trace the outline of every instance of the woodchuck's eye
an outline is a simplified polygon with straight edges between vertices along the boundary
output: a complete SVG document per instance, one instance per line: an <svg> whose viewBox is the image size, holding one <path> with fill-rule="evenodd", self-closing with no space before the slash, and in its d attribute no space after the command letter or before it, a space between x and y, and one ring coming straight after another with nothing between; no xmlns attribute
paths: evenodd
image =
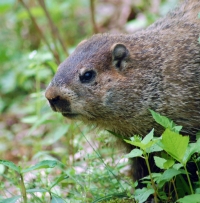
<svg viewBox="0 0 200 203"><path fill-rule="evenodd" d="M88 83L92 81L95 77L96 75L95 71L91 70L84 73L84 74L79 76L81 82L84 83Z"/></svg>

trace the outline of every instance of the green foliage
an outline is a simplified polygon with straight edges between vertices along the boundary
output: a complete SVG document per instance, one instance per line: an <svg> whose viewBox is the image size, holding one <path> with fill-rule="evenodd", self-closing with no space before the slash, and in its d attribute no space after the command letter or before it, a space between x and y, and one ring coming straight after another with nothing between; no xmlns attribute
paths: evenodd
<svg viewBox="0 0 200 203"><path fill-rule="evenodd" d="M183 197L185 198L181 198L176 202L183 203L190 203L188 202L192 203L196 203L200 202L200 194L192 194L194 195L190 195Z"/></svg>
<svg viewBox="0 0 200 203"><path fill-rule="evenodd" d="M149 173L149 176L143 178L144 182L150 180L152 188L147 187L142 189L142 192L140 189L136 189L134 194L134 198L140 202L145 202L150 195L154 193L154 201L157 202L159 198L162 201L167 201L167 198L174 199L178 202L187 202L191 197L191 201L195 201L199 194L194 194L194 188L198 192L199 183L196 185L192 185L187 169L187 164L190 160L191 156L199 153L200 145L200 139L198 139L196 143L189 143L189 136L183 136L177 132L181 131L182 126L177 126L169 119L151 110L150 111L154 119L161 125L166 128L161 137L154 137L154 129L147 135L143 138L136 136L132 137L131 140L124 140L128 143L136 147L130 153L125 156L129 158L138 157L145 159ZM159 154L163 156L161 157L155 155L154 159L156 166L165 171L158 173L152 173L150 169L149 154L153 152L159 152L163 151ZM167 184L171 185L172 183L175 194L174 197L171 192L167 195L162 195L162 191ZM185 174L187 178L187 182L182 178L181 174ZM199 170L197 161L197 157L194 162ZM192 194L180 199L178 198L186 195L187 194ZM177 190L181 186L182 191ZM163 152L168 153L163 155Z"/></svg>
<svg viewBox="0 0 200 203"><path fill-rule="evenodd" d="M21 170L21 167L16 166L13 162L8 161L4 160L0 160L0 164L2 164L13 170L17 172L17 175L19 179L19 186L21 194L21 195L14 196L11 198L9 198L1 200L1 203L10 202L16 202L17 200L22 198L24 203L26 203L28 202L27 193L35 193L37 192L44 193L48 192L50 195L52 200L50 201L53 202L57 201L59 202L63 202L62 199L57 197L57 194L55 197L54 195L51 191L51 190L57 183L62 181L63 180L69 176L64 175L60 176L50 187L46 189L40 188L30 189L26 189L24 179L23 174L31 171L46 168L54 168L57 164L57 162L52 160L48 160L42 161L38 163L34 166Z"/></svg>

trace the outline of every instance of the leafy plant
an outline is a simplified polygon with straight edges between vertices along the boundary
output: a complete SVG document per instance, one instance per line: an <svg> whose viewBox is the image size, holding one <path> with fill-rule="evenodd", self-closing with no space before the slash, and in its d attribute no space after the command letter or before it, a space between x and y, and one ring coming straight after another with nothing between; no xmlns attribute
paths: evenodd
<svg viewBox="0 0 200 203"><path fill-rule="evenodd" d="M151 186L150 188L147 184L147 188L139 189L135 190L134 196L137 201L142 202L146 201L148 197L152 194L154 195L154 201L158 203L158 199L167 200L167 196L162 194L163 189L166 184L171 185L172 183L175 194L177 202L179 201L179 196L182 196L177 191L177 187L179 187L178 182L176 182L177 177L182 174L186 174L187 178L187 182L183 179L184 184L188 185L186 192L191 195L184 199L180 199L183 202L189 198L193 201L200 195L198 194L194 195L194 191L195 185L192 185L190 177L187 168L187 164L190 160L191 156L200 152L200 139L197 140L196 143L189 143L189 136L183 136L180 134L181 126L176 126L173 121L151 110L150 111L156 122L163 126L165 130L161 136L162 137L154 137L154 129L147 135L143 138L136 136L132 137L131 140L124 140L128 143L136 147L130 153L125 156L129 158L140 157L145 160L148 170L149 176L142 179L145 180L150 179ZM150 168L149 157L150 153L163 151L168 154L160 153L161 157L154 155L154 159L156 166L165 171L158 173L152 173ZM168 198L174 199L174 197L169 190ZM196 165L198 165L197 160L199 158L196 158Z"/></svg>
<svg viewBox="0 0 200 203"><path fill-rule="evenodd" d="M17 166L12 162L4 160L0 160L0 164L1 164L16 172L17 178L19 180L18 185L20 189L20 195L13 196L13 197L1 200L0 201L2 203L13 202L13 203L22 198L24 203L27 203L28 201L27 193L31 194L38 193L49 193L51 201L52 202L65 202L59 196L55 194L51 191L53 187L63 180L69 177L65 174L60 175L48 188L38 188L26 189L25 183L24 180L24 174L31 171L36 170L49 168L53 168L58 164L57 161L49 160L42 161L31 167L25 169L21 169L21 167Z"/></svg>

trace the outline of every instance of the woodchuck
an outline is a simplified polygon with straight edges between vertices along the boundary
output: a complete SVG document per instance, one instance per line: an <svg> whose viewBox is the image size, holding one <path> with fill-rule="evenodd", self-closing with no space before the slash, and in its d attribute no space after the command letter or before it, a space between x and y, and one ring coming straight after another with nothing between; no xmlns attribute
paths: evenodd
<svg viewBox="0 0 200 203"><path fill-rule="evenodd" d="M197 18L200 11L200 0L187 0L165 17L159 20L147 28L132 35L120 34L99 34L92 36L90 39L82 41L75 50L64 62L59 65L57 72L46 90L46 96L53 110L62 113L62 115L70 119L80 120L87 124L93 124L121 135L126 138L135 134L146 135L154 126L156 134L160 134L164 130L157 125L150 114L149 109L153 110L172 119L178 125L183 125L182 133L187 134L194 138L196 133L200 130L200 45L198 42L200 31L200 19ZM139 179L144 175L141 169L143 165L141 160L135 159L133 166L133 175L135 179Z"/></svg>

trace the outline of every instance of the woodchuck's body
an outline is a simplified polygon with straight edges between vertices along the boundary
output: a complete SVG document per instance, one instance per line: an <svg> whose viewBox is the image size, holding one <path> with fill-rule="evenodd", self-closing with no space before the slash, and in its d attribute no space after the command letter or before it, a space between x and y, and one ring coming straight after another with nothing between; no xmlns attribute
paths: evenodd
<svg viewBox="0 0 200 203"><path fill-rule="evenodd" d="M95 124L101 128L110 130L122 135L128 137L134 134L146 135L152 128L156 126L155 131L158 135L161 131L160 127L155 124L148 109L151 109L174 120L176 124L183 126L183 133L194 137L195 133L200 130L200 45L198 42L200 31L200 19L197 18L200 11L200 0L186 0L181 6L168 14L165 18L161 19L146 29L131 35L98 34L80 43L74 52L60 65L56 74L46 91L46 97L49 101L53 110L60 112L67 118L81 120L87 123Z"/></svg>

